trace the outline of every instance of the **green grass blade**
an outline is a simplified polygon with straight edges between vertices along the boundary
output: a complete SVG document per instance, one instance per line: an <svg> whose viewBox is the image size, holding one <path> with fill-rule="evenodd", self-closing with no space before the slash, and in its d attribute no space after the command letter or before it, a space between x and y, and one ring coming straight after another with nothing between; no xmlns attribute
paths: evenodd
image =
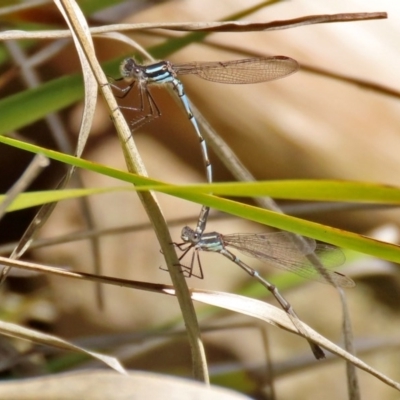
<svg viewBox="0 0 400 400"><path fill-rule="evenodd" d="M237 182L192 185L166 186L136 187L135 190L152 190L166 192L172 194L176 191L184 190L191 193L212 193L216 195L248 197L257 197L268 196L277 199L297 200L320 201L335 201L365 203L400 204L400 187L391 186L372 182L360 182L329 180L281 180L279 181Z"/></svg>
<svg viewBox="0 0 400 400"><path fill-rule="evenodd" d="M118 191L132 191L135 189L129 185L124 187L100 188L72 189L58 190L41 191L21 193L7 209L8 212L20 210L27 208L39 206L49 203L56 202L64 200L73 199L81 197ZM6 195L0 195L0 204L4 199Z"/></svg>
<svg viewBox="0 0 400 400"><path fill-rule="evenodd" d="M278 213L205 194L193 193L181 189L174 192L174 196L186 200L211 207L239 217L280 229L292 232L336 245L395 262L400 263L400 247L395 245L368 238L354 233ZM139 185L162 185L162 182L142 177L117 170L51 150L44 149L37 146L0 136L0 142L35 153L41 153L52 159L64 162L85 169Z"/></svg>

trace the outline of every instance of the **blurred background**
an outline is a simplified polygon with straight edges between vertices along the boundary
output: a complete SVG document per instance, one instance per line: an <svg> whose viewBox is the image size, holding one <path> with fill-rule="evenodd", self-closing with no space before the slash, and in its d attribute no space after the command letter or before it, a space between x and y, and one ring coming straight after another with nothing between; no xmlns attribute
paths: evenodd
<svg viewBox="0 0 400 400"><path fill-rule="evenodd" d="M247 21L260 22L297 18L310 15L355 12L388 12L389 19L313 25L269 32L216 33L171 55L170 61L180 63L192 61L220 61L257 56L284 55L296 59L302 67L299 72L281 80L254 85L221 85L190 76L181 78L189 98L258 180L281 179L338 179L378 182L399 187L400 112L398 68L400 57L397 46L400 22L400 5L392 1L323 1L299 0L295 2L280 2L247 16ZM54 278L37 277L28 284L25 277L9 278L4 296L14 293L19 302L19 321L42 328L71 339L160 330L180 316L177 299L115 287L104 287L105 310L98 310L93 284ZM225 362L232 366L265 365L267 352L277 367L276 390L279 398L343 398L346 394L344 361L305 363L295 369L285 367L290 360L309 355L307 342L271 326L267 328L269 348L264 348L257 325L252 328L233 328L204 334L210 366ZM343 271L356 281L357 287L347 292L359 357L395 380L400 378L398 363L399 283L397 267L379 260L347 254L349 261ZM184 113L168 92L155 88L152 92L162 113L161 117L137 131L134 136L150 177L173 183L205 182L205 177L198 141ZM159 1L126 2L88 16L90 26L116 23L217 21L260 2L254 1L171 0ZM160 269L164 264L155 235L150 227L134 232L104 236L100 242L104 275L158 283L170 283L168 274ZM373 208L281 202L288 214L397 243L400 213L396 208ZM317 283L308 282L284 292L303 320L332 341L340 342L341 307L336 290ZM143 349L126 347L124 363L132 368L154 370L170 373L191 373L186 342L177 339ZM146 224L148 219L134 193L99 195L88 199L97 229ZM84 158L125 170L125 164L115 130L101 99ZM190 278L188 286L238 293L252 280L232 263L217 254L201 254L205 280ZM29 259L80 271L93 272L93 257L87 240L29 251ZM78 201L67 201L59 204L40 234L48 238L86 229ZM163 195L158 195L165 217L171 224L172 235L178 242L182 225L194 225L200 210L197 205ZM45 81L79 71L79 63L72 42L38 69L39 77ZM2 171L0 184L4 193L25 168L30 156L0 144L0 164ZM266 228L213 211L207 230L225 233L264 232ZM31 210L10 214L0 222L0 238L4 244L20 237L33 215ZM366 373L359 372L363 399L396 399L397 393ZM100 61L129 56L134 50L114 40L95 38L95 46ZM202 326L253 323L249 318L214 311L209 315L204 306L198 306ZM71 143L76 141L83 106L79 103L59 112ZM19 133L45 147L57 147L45 123L41 120ZM157 30L130 33L130 37L146 48L181 34ZM37 22L65 28L56 11L50 4L28 15ZM313 68L382 85L393 92L376 91L315 72ZM34 189L52 188L62 174L62 167L52 163L52 167L39 177ZM121 186L118 181L83 171L80 176L87 187ZM232 175L212 153L215 181L233 181ZM2 86L2 98L25 87L17 76ZM252 265L274 281L279 272L265 269L258 261L245 259ZM4 315L15 322L11 305L4 300ZM249 391L254 397L265 398L259 385ZM4 74L14 65L10 61L1 67ZM29 49L31 53L48 44L42 42ZM259 379L260 371L255 376L246 378L253 383Z"/></svg>

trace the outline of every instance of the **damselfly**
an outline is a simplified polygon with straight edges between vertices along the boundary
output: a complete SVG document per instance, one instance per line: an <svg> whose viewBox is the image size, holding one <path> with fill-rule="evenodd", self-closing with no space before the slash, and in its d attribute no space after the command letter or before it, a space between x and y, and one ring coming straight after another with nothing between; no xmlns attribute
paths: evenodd
<svg viewBox="0 0 400 400"><path fill-rule="evenodd" d="M307 338L307 334L299 321L298 317L289 302L281 295L276 286L267 281L255 270L246 264L227 248L228 246L238 250L248 256L254 257L271 265L307 278L326 283L332 283L342 287L353 287L354 283L351 279L336 271L324 270L323 275L319 274L312 263L306 257L311 254L317 255L321 260L323 265L328 268L338 267L345 261L344 253L339 249L328 244L316 243L314 239L308 238L303 238L302 245L294 241L293 235L286 232L277 232L258 234L235 234L223 235L217 232L206 233L199 235L191 227L186 226L182 229L181 238L184 242L176 245L183 253L180 260L193 248L193 252L189 266L181 265L189 271L189 276L193 274L196 261L202 279L203 275L199 251L216 252L221 254L236 264L246 272L257 280L270 291L281 306L288 315L299 332ZM323 358L324 354L321 348L314 343L307 339L316 358Z"/></svg>
<svg viewBox="0 0 400 400"><path fill-rule="evenodd" d="M121 63L120 70L122 77L129 85L122 90L122 97L126 96L136 84L139 90L140 105L138 108L132 107L125 107L143 114L140 118L130 123L133 130L161 115L161 111L148 88L149 85L155 85L170 84L180 100L193 127L199 140L206 171L207 182L212 184L212 168L206 143L202 135L181 82L176 76L181 75L193 74L210 81L229 84L246 84L270 81L288 76L298 70L299 66L296 60L283 56L273 56L275 57L254 58L221 62L194 62L182 64L173 64L167 61L163 61L148 65L140 65L131 58L127 58ZM198 221L196 232L201 235L205 229L210 208L203 206ZM148 110L145 114L142 113Z"/></svg>

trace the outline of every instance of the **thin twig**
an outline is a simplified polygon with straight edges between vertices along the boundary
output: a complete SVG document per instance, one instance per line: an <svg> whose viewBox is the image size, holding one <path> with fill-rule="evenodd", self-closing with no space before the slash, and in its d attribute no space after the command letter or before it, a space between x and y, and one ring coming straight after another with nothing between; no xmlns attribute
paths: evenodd
<svg viewBox="0 0 400 400"><path fill-rule="evenodd" d="M197 32L240 32L269 31L286 29L315 24L339 22L350 22L383 19L387 18L387 13L383 12L373 12L371 13L356 13L316 15L297 18L289 20L281 20L269 22L258 23L237 21L203 22L155 23L123 24L119 24L90 28L90 33L93 35L111 32L125 32L161 29L174 31ZM23 39L49 39L71 37L71 32L67 30L39 31L32 32L18 31L10 31L0 33L0 40Z"/></svg>

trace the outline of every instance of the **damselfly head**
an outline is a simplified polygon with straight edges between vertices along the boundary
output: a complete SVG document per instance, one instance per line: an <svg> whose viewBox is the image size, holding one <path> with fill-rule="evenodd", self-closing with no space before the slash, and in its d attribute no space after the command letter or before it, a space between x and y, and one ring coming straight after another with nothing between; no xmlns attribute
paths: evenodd
<svg viewBox="0 0 400 400"><path fill-rule="evenodd" d="M124 59L120 65L120 72L123 78L127 80L135 79L136 80L140 80L141 77L143 73L141 66L136 63L133 58L126 58L128 59Z"/></svg>
<svg viewBox="0 0 400 400"><path fill-rule="evenodd" d="M186 226L182 229L181 234L181 239L185 242L194 244L198 242L200 238L198 233L192 229L188 226Z"/></svg>

